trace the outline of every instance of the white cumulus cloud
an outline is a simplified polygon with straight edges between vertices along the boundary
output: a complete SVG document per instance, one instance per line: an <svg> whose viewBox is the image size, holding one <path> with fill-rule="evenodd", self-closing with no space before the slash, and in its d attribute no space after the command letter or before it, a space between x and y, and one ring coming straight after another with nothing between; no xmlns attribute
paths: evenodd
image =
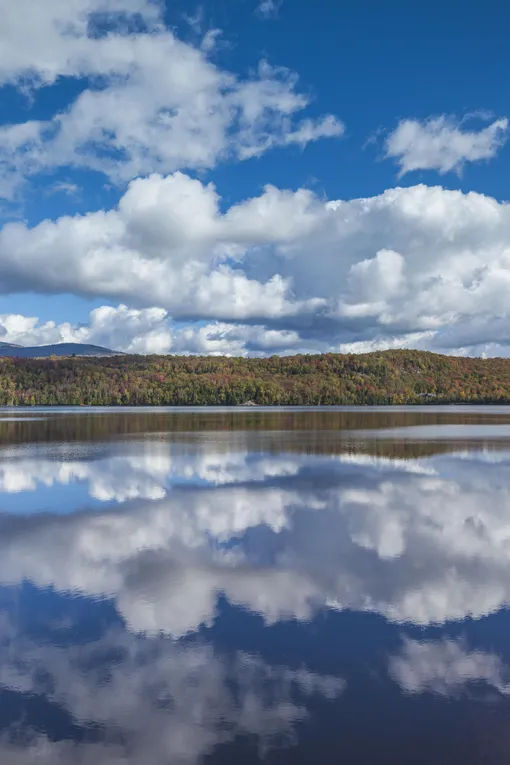
<svg viewBox="0 0 510 765"><path fill-rule="evenodd" d="M297 118L309 104L310 96L299 91L297 74L261 61L257 71L243 78L222 69L209 59L215 36L208 33L197 47L179 40L161 21L159 4L148 0L48 0L43 4L22 0L14 7L6 0L0 0L0 10L4 21L0 35L0 83L33 88L52 85L61 77L74 78L84 85L70 104L43 121L35 120L0 127L0 167L4 179L0 191L8 196L24 178L59 167L77 167L95 170L120 183L156 171L167 173L183 168L210 169L223 159L241 159L258 156L274 146L303 145L321 138L342 136L344 128L340 120L331 115ZM127 34L127 21L138 20L139 32Z"/></svg>
<svg viewBox="0 0 510 765"><path fill-rule="evenodd" d="M296 331L281 329L268 329L260 325L229 324L222 321L175 328L167 311L160 308L134 309L122 304L116 307L102 306L91 311L87 323L73 324L66 322L58 324L53 321L40 322L38 317L28 317L16 314L0 314L0 341L25 346L32 346L65 343L89 343L128 353L145 354L184 354L237 356L264 355L275 353L288 354L298 350L312 352L327 345L321 343L304 341Z"/></svg>
<svg viewBox="0 0 510 765"><path fill-rule="evenodd" d="M261 194L223 209L217 189L178 171L170 176L155 175L133 181L116 207L87 214L62 217L30 227L21 222L6 224L0 231L0 288L7 292L31 290L44 293L67 293L125 303L116 309L106 306L91 314L89 329L44 327L48 335L103 339L103 343L134 351L227 352L314 350L362 350L400 346L469 354L508 355L510 351L508 290L510 285L510 206L484 195L422 185L390 189L375 197L325 202L306 188L294 191L267 186ZM176 334L168 325L168 318L185 323L184 331ZM29 318L4 318L10 322L31 330Z"/></svg>
<svg viewBox="0 0 510 765"><path fill-rule="evenodd" d="M397 127L388 137L385 144L386 158L395 159L400 168L399 177L416 170L437 170L441 175L452 171L460 172L466 163L492 159L507 141L509 122L506 117L498 119L486 127L478 130L469 130L464 128L462 123L444 115L423 121L411 119L402 120Z"/></svg>

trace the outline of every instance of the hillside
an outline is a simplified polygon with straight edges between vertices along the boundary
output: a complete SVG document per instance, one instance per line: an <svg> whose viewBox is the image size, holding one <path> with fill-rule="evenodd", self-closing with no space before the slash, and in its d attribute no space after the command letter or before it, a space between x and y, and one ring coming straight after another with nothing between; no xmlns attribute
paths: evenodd
<svg viewBox="0 0 510 765"><path fill-rule="evenodd" d="M82 357L86 356L99 357L117 355L123 355L104 347L87 344L73 343L63 343L40 346L32 346L28 347L2 342L0 345L0 357L35 358L41 358L53 356L62 357L67 357L71 356Z"/></svg>
<svg viewBox="0 0 510 765"><path fill-rule="evenodd" d="M345 355L329 354L313 356L275 357L260 359L160 356L123 356L50 359L0 358L0 405L240 405L252 400L258 404L300 405L437 403L510 403L510 359L474 359L442 356L419 351L388 351L362 355Z"/></svg>

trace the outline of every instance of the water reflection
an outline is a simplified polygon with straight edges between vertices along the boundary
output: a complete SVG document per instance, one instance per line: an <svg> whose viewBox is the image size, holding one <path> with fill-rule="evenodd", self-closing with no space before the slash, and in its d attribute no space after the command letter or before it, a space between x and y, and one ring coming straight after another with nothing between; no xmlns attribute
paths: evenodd
<svg viewBox="0 0 510 765"><path fill-rule="evenodd" d="M4 450L4 458L0 463L0 500L10 509L12 497L7 500L3 495L40 492L44 489L52 489L53 509L60 509L59 489L73 485L78 490L83 483L81 495L102 502L124 502L135 498L162 499L173 486L189 484L216 486L224 484L247 482L252 483L290 474L299 469L299 463L294 457L259 455L253 460L247 452L210 453L203 447L186 454L166 443L141 442L133 448L123 443L104 449L86 447L68 450L51 448L43 449Z"/></svg>
<svg viewBox="0 0 510 765"><path fill-rule="evenodd" d="M214 620L217 598L223 593L230 602L261 614L268 623L281 619L310 619L323 607L376 612L393 621L423 625L487 614L509 603L510 584L504 575L510 559L510 450L494 453L465 452L419 460L393 460L352 454L328 456L244 454L196 454L173 457L159 448L136 457L130 454L87 462L44 461L31 458L5 461L0 469L1 507L9 507L4 493L36 490L40 483L55 488L72 480L84 481L90 497L98 501L92 513L84 507L84 493L78 492L79 506L64 517L58 512L24 514L5 511L0 515L0 580L13 585L25 580L61 591L115 599L117 607L132 629L180 636Z"/></svg>
<svg viewBox="0 0 510 765"><path fill-rule="evenodd" d="M510 649L506 636L510 621L510 445L503 436L436 437L433 443L402 440L400 421L390 433L365 440L316 428L314 413L307 433L301 411L298 429L261 431L250 427L207 431L127 429L116 438L69 440L11 437L0 460L0 761L11 763L133 763L336 762L340 759L362 762L507 762L510 748L505 734L510 690ZM381 413L385 426L373 427L378 413L356 413L360 431L387 430L388 413ZM507 413L484 411L471 416L497 422L505 428ZM439 412L434 428L449 428L452 414ZM89 415L69 415L86 422Z"/></svg>
<svg viewBox="0 0 510 765"><path fill-rule="evenodd" d="M43 698L46 709L42 708L22 754L14 743L6 746L2 758L10 756L9 762L80 763L181 763L195 762L219 744L225 744L242 735L255 737L261 753L269 747L291 743L295 725L308 717L307 706L311 699L334 700L342 694L345 684L340 678L268 664L262 659L239 652L220 654L205 642L183 645L169 641L149 641L119 628L110 629L98 639L84 644L67 646L38 643L30 639L16 640L14 625L4 624L4 633L11 634L3 641L0 680L3 688L24 696ZM74 740L55 741L55 727L51 706L64 710L68 720L62 722Z"/></svg>
<svg viewBox="0 0 510 765"><path fill-rule="evenodd" d="M400 654L391 658L389 668L390 674L407 693L414 694L432 692L449 698L467 692L470 684L483 684L505 696L510 694L510 670L497 655L478 650L470 650L463 641L442 640L421 642L412 640L405 640Z"/></svg>

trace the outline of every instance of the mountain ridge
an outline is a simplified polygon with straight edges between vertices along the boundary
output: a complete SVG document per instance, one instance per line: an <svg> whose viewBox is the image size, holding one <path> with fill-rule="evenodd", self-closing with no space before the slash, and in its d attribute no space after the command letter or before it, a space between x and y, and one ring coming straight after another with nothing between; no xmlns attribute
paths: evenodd
<svg viewBox="0 0 510 765"><path fill-rule="evenodd" d="M35 346L23 346L15 344L0 342L0 357L33 358L43 358L51 356L64 357L106 357L118 355L125 355L121 352L112 350L104 347L91 344L71 343L63 343Z"/></svg>

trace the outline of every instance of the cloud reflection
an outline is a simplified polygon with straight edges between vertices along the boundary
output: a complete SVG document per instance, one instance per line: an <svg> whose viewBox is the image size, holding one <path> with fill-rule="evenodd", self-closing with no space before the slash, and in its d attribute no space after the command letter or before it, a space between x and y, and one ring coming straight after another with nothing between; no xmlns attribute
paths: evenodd
<svg viewBox="0 0 510 765"><path fill-rule="evenodd" d="M506 574L510 560L510 452L499 452L496 457L477 452L403 461L352 455L325 456L296 454L273 457L263 454L196 452L163 461L163 452L118 457L117 470L107 471L101 461L84 463L92 492L98 488L99 475L110 482L102 496L128 497L135 469L161 486L172 486L163 497L147 501L147 491L123 506L59 516L51 513L20 518L7 513L0 516L0 581L12 585L28 580L39 586L96 597L112 598L131 631L179 637L214 621L219 594L224 594L231 603L261 614L268 623L290 618L307 620L323 607L376 612L395 622L411 622L422 625L487 614L510 603L510 583ZM65 462L54 467L61 476L70 468Z"/></svg>
<svg viewBox="0 0 510 765"><path fill-rule="evenodd" d="M9 450L9 458L0 462L0 494L36 493L41 487L52 488L57 502L59 487L83 483L86 487L89 497L100 502L115 502L120 503L139 498L155 500L163 498L174 484L192 483L216 486L247 481L254 483L278 476L291 475L299 470L300 464L293 458L260 456L254 461L247 452L218 454L195 448L191 454L173 452L167 443L146 442L140 444L134 452L125 445L117 445L118 453L113 454L103 453L96 454L96 450L80 450L80 459L61 459L60 450L43 450L42 456L23 456L28 450Z"/></svg>
<svg viewBox="0 0 510 765"><path fill-rule="evenodd" d="M346 684L341 678L313 673L304 668L295 669L269 664L259 657L237 651L231 654L219 653L206 643L184 644L166 640L150 640L115 627L95 642L61 647L19 636L4 626L0 651L0 687L41 699L67 712L82 735L60 740L53 734L50 715L45 725L42 717L37 730L25 723L22 743L11 729L0 740L0 761L14 765L36 762L43 765L52 763L110 765L114 763L183 764L198 762L218 745L229 743L239 736L253 736L261 753L277 744L293 742L295 726L308 717L308 706L313 696L330 702L342 694Z"/></svg>
<svg viewBox="0 0 510 765"><path fill-rule="evenodd" d="M410 694L433 693L448 697L459 695L467 690L471 683L484 683L503 695L510 695L510 671L497 655L477 650L471 650L460 641L448 640L424 641L406 640L400 655L391 658L389 668L390 674L406 693Z"/></svg>

